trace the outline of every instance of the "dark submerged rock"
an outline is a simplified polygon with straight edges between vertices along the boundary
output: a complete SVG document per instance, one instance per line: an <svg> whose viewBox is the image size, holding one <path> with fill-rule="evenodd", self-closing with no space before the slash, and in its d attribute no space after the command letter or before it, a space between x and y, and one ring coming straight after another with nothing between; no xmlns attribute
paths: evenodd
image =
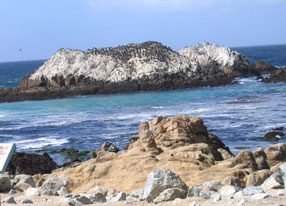
<svg viewBox="0 0 286 206"><path fill-rule="evenodd" d="M19 153L15 153L12 157L9 164L8 165L7 170L10 174L14 175L21 174L35 175L36 174L48 174L52 172L52 170L53 170L58 168L58 166L48 154L49 153L45 153L42 155L37 154Z"/></svg>
<svg viewBox="0 0 286 206"><path fill-rule="evenodd" d="M286 135L282 132L272 131L267 133L266 133L263 138L263 140L268 141L279 141L281 138L282 137Z"/></svg>

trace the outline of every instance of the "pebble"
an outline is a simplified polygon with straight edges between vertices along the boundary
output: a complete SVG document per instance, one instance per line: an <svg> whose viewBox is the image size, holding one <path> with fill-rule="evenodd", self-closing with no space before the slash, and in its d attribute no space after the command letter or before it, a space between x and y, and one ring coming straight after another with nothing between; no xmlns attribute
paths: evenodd
<svg viewBox="0 0 286 206"><path fill-rule="evenodd" d="M221 195L220 194L216 194L215 196L214 194L213 202L217 202L221 200Z"/></svg>
<svg viewBox="0 0 286 206"><path fill-rule="evenodd" d="M198 206L200 205L196 202L195 201L191 202L189 206Z"/></svg>
<svg viewBox="0 0 286 206"><path fill-rule="evenodd" d="M17 204L14 198L15 197L10 196L10 197L5 198L3 201L7 203L13 204Z"/></svg>
<svg viewBox="0 0 286 206"><path fill-rule="evenodd" d="M23 204L33 204L33 201L32 201L28 199L25 199L20 202Z"/></svg>

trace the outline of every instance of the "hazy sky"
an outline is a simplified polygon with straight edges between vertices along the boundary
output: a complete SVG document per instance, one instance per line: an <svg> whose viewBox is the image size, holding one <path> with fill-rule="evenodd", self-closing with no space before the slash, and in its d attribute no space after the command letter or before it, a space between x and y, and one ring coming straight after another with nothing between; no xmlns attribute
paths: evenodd
<svg viewBox="0 0 286 206"><path fill-rule="evenodd" d="M60 48L68 48L85 50L91 48L123 45L129 43L139 43L151 40L160 42L176 50L183 47L207 41L221 45L234 46L261 45L286 43L286 0L1 0L0 5L0 61L11 61L41 59L47 59Z"/></svg>

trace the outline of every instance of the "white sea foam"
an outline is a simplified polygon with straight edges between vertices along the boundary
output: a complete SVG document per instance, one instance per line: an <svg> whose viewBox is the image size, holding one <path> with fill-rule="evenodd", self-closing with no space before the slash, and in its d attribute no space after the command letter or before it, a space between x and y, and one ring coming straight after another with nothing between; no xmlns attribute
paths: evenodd
<svg viewBox="0 0 286 206"><path fill-rule="evenodd" d="M51 136L47 137L44 137L36 139L32 139L17 141L13 142L16 143L17 147L17 148L22 149L32 149L39 148L50 145L53 146L59 146L63 144L65 144L69 142L68 139L64 138L59 138Z"/></svg>
<svg viewBox="0 0 286 206"><path fill-rule="evenodd" d="M153 106L155 107L151 107L151 109L164 109L168 107L160 106Z"/></svg>
<svg viewBox="0 0 286 206"><path fill-rule="evenodd" d="M248 78L236 78L236 81L240 84L248 84L253 83L258 81L254 78L252 77Z"/></svg>
<svg viewBox="0 0 286 206"><path fill-rule="evenodd" d="M213 109L207 108L200 108L198 109L193 109L188 112L188 113L192 113L190 114L195 113L197 113L195 114L200 113L213 111Z"/></svg>

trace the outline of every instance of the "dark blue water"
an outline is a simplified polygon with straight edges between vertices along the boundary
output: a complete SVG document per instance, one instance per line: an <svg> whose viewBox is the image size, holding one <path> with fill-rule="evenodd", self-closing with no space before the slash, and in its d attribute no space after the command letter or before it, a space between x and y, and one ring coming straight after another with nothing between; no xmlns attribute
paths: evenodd
<svg viewBox="0 0 286 206"><path fill-rule="evenodd" d="M243 47L231 48L241 53L248 58L251 63L255 63L257 61L265 61L277 67L286 67L286 44L284 45L279 45L261 46Z"/></svg>
<svg viewBox="0 0 286 206"><path fill-rule="evenodd" d="M0 142L16 142L18 151L33 152L39 149L56 149L73 147L82 150L91 150L97 148L105 141L111 141L121 148L128 143L129 137L138 133L138 127L141 122L150 120L157 115L171 115L184 114L201 117L210 131L220 137L227 146L235 153L239 152L238 147L248 147L251 151L261 146L265 148L273 143L267 142L257 139L275 127L286 126L286 83L270 84L265 84L252 78L238 79L239 84L220 87L204 88L171 91L110 95L101 95L90 97L80 97L42 101L30 101L0 104ZM6 87L16 87L22 77L36 69L44 61L5 63L0 64L1 86ZM240 48L243 53L254 61L263 61L266 57L265 51L270 52L273 57L269 62L276 65L286 65L284 55L286 51L286 46L270 46L268 47L258 47ZM64 161L57 156L53 156L59 162ZM9 67L13 71L14 77L10 71ZM279 142L286 142L285 138Z"/></svg>
<svg viewBox="0 0 286 206"><path fill-rule="evenodd" d="M0 63L0 88L16 88L20 82L21 79L28 74L34 71L40 66L44 63L45 60L38 60L34 61L30 61L12 62L8 62Z"/></svg>

